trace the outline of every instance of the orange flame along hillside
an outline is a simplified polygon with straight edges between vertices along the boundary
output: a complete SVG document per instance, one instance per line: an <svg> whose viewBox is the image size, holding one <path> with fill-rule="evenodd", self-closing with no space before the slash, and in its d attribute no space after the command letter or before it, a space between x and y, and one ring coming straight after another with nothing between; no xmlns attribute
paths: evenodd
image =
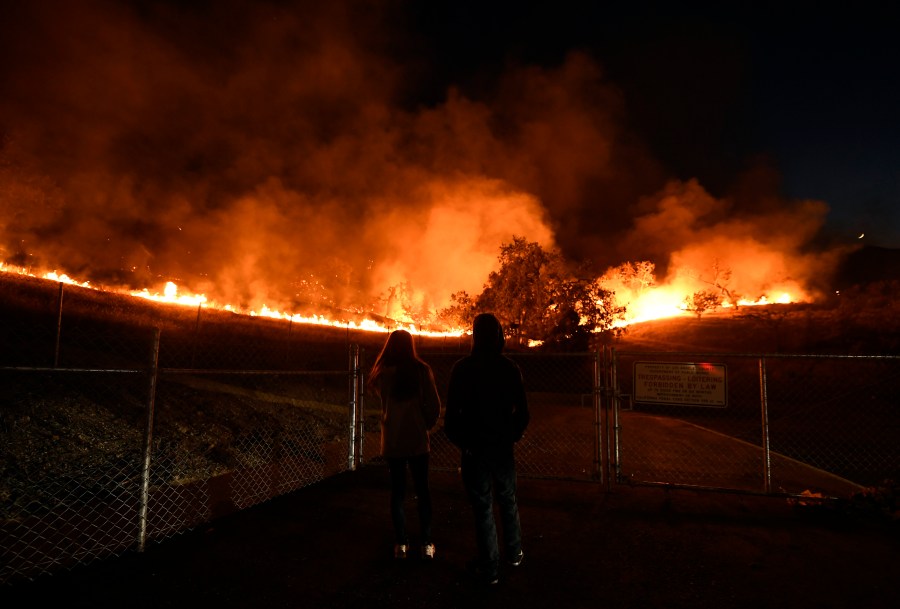
<svg viewBox="0 0 900 609"><path fill-rule="evenodd" d="M199 307L206 307L241 314L289 321L293 323L337 327L363 331L385 333L398 329L404 329L416 335L436 337L457 337L466 333L468 329L454 328L443 331L426 330L414 322L378 321L368 318L357 321L344 321L334 319L325 314L304 315L272 309L264 305L254 310L243 309L230 304L221 304L211 300L204 294L197 294L185 291L172 281L166 282L161 292L145 288L140 290L97 288L88 281L81 281L56 271L31 271L21 267L0 262L0 272L29 276L84 288L116 293L166 304ZM605 282L614 293L618 305L627 307L625 317L616 323L614 327L623 327L643 322L692 314L688 303L694 287L687 282L675 282L634 290L622 285L615 285ZM722 300L717 306L724 308L807 302L812 299L798 286L780 286L754 300L743 298L732 301Z"/></svg>

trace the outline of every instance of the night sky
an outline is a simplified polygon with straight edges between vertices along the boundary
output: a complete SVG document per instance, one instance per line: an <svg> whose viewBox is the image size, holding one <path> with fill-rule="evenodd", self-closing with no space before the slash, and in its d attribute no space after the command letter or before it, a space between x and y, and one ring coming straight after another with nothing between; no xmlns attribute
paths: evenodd
<svg viewBox="0 0 900 609"><path fill-rule="evenodd" d="M831 209L828 228L839 238L855 238L865 231L868 243L889 247L900 247L900 35L900 8L890 3L858 2L835 6L812 2L699 3L695 2L571 2L533 3L523 10L518 2L486 2L433 2L416 17L427 41L429 63L436 69L431 94L439 98L448 82L477 89L494 79L509 61L547 65L559 64L572 49L589 53L624 95L628 126L641 136L667 171L682 179L697 178L715 197L734 193L744 176L764 168L786 197L824 200Z"/></svg>
<svg viewBox="0 0 900 609"><path fill-rule="evenodd" d="M459 288L478 292L502 242L515 235L558 247L568 258L592 263L598 272L626 261L652 260L662 276L684 268L699 276L724 261L756 296L778 283L821 283L842 253L861 244L900 248L900 90L897 10L857 3L842 9L759 3L740 8L682 3L313 1L40 0L2 3L0 49L0 261L53 268L91 279L139 286L168 279L244 303L322 300L337 305L378 295L405 282L422 307L437 306Z"/></svg>

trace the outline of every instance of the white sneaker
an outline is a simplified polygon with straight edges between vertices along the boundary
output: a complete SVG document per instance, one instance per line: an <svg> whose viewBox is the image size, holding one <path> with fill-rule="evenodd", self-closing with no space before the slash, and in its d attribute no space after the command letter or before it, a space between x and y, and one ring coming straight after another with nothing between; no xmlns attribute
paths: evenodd
<svg viewBox="0 0 900 609"><path fill-rule="evenodd" d="M514 567L520 567L524 560L524 553L521 549L517 555L513 557L508 560L508 564Z"/></svg>
<svg viewBox="0 0 900 609"><path fill-rule="evenodd" d="M429 560L434 559L435 553L435 545L432 543L430 543L425 545L422 549L422 554L423 558Z"/></svg>

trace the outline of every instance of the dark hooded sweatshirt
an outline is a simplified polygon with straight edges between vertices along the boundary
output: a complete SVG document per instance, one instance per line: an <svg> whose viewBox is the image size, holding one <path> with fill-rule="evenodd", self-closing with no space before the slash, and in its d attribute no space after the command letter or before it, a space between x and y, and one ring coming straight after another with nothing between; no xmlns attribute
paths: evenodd
<svg viewBox="0 0 900 609"><path fill-rule="evenodd" d="M529 422L529 412L521 373L517 364L502 354L504 342L501 326L493 315L481 315L476 320L473 330L473 348L471 354L455 363L451 373L445 415L445 433L450 440L463 451L488 456L510 454L514 445L522 436Z"/></svg>

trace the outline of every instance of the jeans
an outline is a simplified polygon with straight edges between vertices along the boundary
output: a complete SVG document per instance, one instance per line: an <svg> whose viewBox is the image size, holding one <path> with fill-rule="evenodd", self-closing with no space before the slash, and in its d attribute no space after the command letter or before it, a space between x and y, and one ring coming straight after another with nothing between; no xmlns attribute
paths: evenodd
<svg viewBox="0 0 900 609"><path fill-rule="evenodd" d="M500 556L497 527L494 516L493 503L495 497L498 504L506 555L511 558L517 556L522 548L521 529L516 496L516 475L514 455L512 453L501 455L479 455L463 452L461 466L463 482L473 510L478 554L478 562L483 569L495 573L499 567Z"/></svg>
<svg viewBox="0 0 900 609"><path fill-rule="evenodd" d="M429 456L428 453L411 457L387 458L391 482L391 515L397 544L408 544L408 538L404 505L406 493L407 478L406 473L408 467L412 475L413 483L417 499L417 506L422 546L431 543L432 516L432 504L428 482Z"/></svg>

